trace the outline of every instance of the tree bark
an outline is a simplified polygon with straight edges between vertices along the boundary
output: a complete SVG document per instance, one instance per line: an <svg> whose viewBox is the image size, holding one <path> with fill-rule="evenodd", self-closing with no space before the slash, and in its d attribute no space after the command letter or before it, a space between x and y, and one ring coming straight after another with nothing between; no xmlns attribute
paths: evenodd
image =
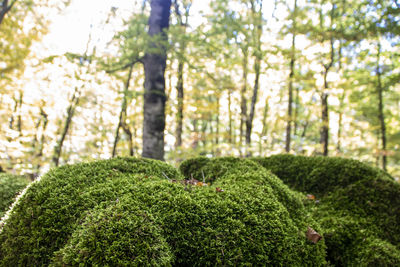
<svg viewBox="0 0 400 267"><path fill-rule="evenodd" d="M259 156L262 156L263 144L264 141L266 137L268 128L267 127L267 120L269 108L269 98L266 98L263 115L262 124L262 130L259 143Z"/></svg>
<svg viewBox="0 0 400 267"><path fill-rule="evenodd" d="M178 57L178 75L177 88L176 86L177 92L177 98L178 102L177 111L177 117L176 140L175 147L178 148L182 146L183 122L184 97L184 87L183 74L185 63L183 55L185 54L186 44L185 37L181 35L181 39L179 41L179 51L180 55ZM183 30L183 35L186 33L186 28L188 24L189 11L191 4L184 6L185 12L185 21L183 21L182 15L177 0L174 1L175 11L178 20L178 24Z"/></svg>
<svg viewBox="0 0 400 267"><path fill-rule="evenodd" d="M248 66L248 49L249 48L245 47L241 49L243 54L242 69L243 72L242 77L243 81L243 85L241 89L241 104L240 129L239 146L243 146L243 137L245 137L245 131L244 127L247 120L247 100L246 96L247 90L247 86ZM240 155L242 152L241 147L240 149Z"/></svg>
<svg viewBox="0 0 400 267"><path fill-rule="evenodd" d="M8 0L4 0L1 2L0 9L0 26L5 16L11 9L16 2L18 0L14 0L10 1Z"/></svg>
<svg viewBox="0 0 400 267"><path fill-rule="evenodd" d="M228 91L228 115L229 119L228 126L229 127L228 132L228 143L230 144L234 144L233 139L234 141L233 134L233 125L232 112L231 108L232 104L232 91L234 91L230 88Z"/></svg>
<svg viewBox="0 0 400 267"><path fill-rule="evenodd" d="M324 156L328 156L328 152L329 132L329 118L328 99L328 94L325 92L323 92L321 97L322 109L322 119L321 138L321 143L323 151L322 152Z"/></svg>
<svg viewBox="0 0 400 267"><path fill-rule="evenodd" d="M321 139L320 139L322 147L322 152L323 156L328 156L329 151L328 147L329 143L329 113L328 98L329 94L328 93L329 85L327 80L328 74L330 70L334 63L334 41L333 37L331 37L330 42L330 60L328 64L324 64L324 86L323 91L321 95L321 100L322 110L321 117L322 121L321 134Z"/></svg>
<svg viewBox="0 0 400 267"><path fill-rule="evenodd" d="M293 106L293 89L294 75L295 55L295 51L296 45L295 47L296 33L296 22L297 4L297 0L295 0L294 4L293 17L292 26L293 24L292 43L291 49L290 70L289 78L288 95L288 118L286 130L286 139L285 150L287 153L290 152L291 138L292 130L291 130L293 119L293 114L292 110Z"/></svg>
<svg viewBox="0 0 400 267"><path fill-rule="evenodd" d="M343 109L345 96L345 92L343 92L339 99L340 102L339 107L339 117L338 124L337 139L338 137L337 146L337 152L340 153L341 153L342 149L341 148L342 130L343 118Z"/></svg>
<svg viewBox="0 0 400 267"><path fill-rule="evenodd" d="M127 80L126 80L124 88L123 96L119 118L115 134L114 142L113 144L112 157L115 157L117 144L119 140L119 131L125 121L126 117L127 104L127 99L129 90L130 82L132 75L134 64L132 64L129 69Z"/></svg>
<svg viewBox="0 0 400 267"><path fill-rule="evenodd" d="M176 138L176 142L175 147L177 148L182 146L183 121L184 97L183 78L183 74L184 64L183 60L180 59L178 65L178 70L177 95L178 104L177 109L177 119Z"/></svg>
<svg viewBox="0 0 400 267"><path fill-rule="evenodd" d="M149 27L148 34L153 39L150 43L149 51L145 55L143 60L145 76L144 89L145 89L144 100L143 141L142 157L164 160L164 140L165 118L165 105L166 101L165 88L165 72L167 56L166 47L168 38L165 30L169 28L169 23L171 0L151 0L151 10L148 23Z"/></svg>
<svg viewBox="0 0 400 267"><path fill-rule="evenodd" d="M381 140L382 162L382 166L383 170L387 171L387 150L386 152L387 145L386 128L384 112L383 88L382 81L382 72L380 66L380 60L381 46L379 42L378 47L378 51L377 66L376 70L377 76L377 80L378 102L378 115L380 124Z"/></svg>
<svg viewBox="0 0 400 267"><path fill-rule="evenodd" d="M258 93L259 87L259 82L261 65L262 55L261 47L262 25L262 1L259 2L259 6L257 10L255 1L251 1L251 13L252 11L254 30L253 29L254 50L255 48L254 54L255 60L254 65L255 77L253 89L253 93L251 101L249 116L247 117L246 124L246 149L247 151L246 156L251 156L251 148L250 150L251 142L251 137L253 122L255 114L255 108L257 100Z"/></svg>
<svg viewBox="0 0 400 267"><path fill-rule="evenodd" d="M74 115L75 111L76 108L79 103L80 97L80 92L78 88L76 86L73 94L71 98L69 107L67 109L67 114L61 134L61 135L55 147L54 148L53 157L52 159L55 166L59 166L59 160L61 155L63 144L64 142L69 129L72 123L72 119Z"/></svg>

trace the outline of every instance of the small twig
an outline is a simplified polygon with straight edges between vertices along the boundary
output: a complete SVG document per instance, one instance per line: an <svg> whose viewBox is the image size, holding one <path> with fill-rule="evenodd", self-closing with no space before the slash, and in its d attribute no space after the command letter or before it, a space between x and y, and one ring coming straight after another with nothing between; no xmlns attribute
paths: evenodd
<svg viewBox="0 0 400 267"><path fill-rule="evenodd" d="M205 183L205 176L203 170L202 169L201 173L202 171L203 183Z"/></svg>
<svg viewBox="0 0 400 267"><path fill-rule="evenodd" d="M162 173L164 176L165 177L170 181L171 180L163 171Z"/></svg>

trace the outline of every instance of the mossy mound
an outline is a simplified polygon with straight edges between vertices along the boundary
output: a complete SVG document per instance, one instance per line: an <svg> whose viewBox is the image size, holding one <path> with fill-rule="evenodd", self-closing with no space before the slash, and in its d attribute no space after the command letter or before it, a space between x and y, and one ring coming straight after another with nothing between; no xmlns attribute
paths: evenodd
<svg viewBox="0 0 400 267"><path fill-rule="evenodd" d="M308 225L320 232L318 224L308 217L299 194L291 192L277 177L251 161L225 158L208 161L202 159L191 161L205 171L188 175L201 180L203 172L212 182L207 186L183 182L184 177L176 170L167 164L151 160L127 158L66 166L52 170L30 187L14 208L0 235L0 266L83 265L113 266L128 265L156 265L167 266L176 265L197 266L220 265L254 265L317 266L326 264L324 240L314 244L307 240L305 234Z"/></svg>
<svg viewBox="0 0 400 267"><path fill-rule="evenodd" d="M10 206L13 202L16 196L29 184L29 180L25 177L23 176L15 175L4 173L0 173L0 218L4 216L5 213Z"/></svg>
<svg viewBox="0 0 400 267"><path fill-rule="evenodd" d="M287 154L282 154L264 158L257 157L252 159L279 177L286 184L297 191L310 193L320 198L329 193L338 189L344 188L351 184L360 180L377 179L375 178L394 180L391 176L379 169L375 168L356 160L336 157L324 157L320 156L314 157L298 156Z"/></svg>
<svg viewBox="0 0 400 267"><path fill-rule="evenodd" d="M339 158L317 157L308 157L288 155L278 155L267 158L258 158L252 159L270 170L292 188L307 194L312 194L317 197L317 201L310 201L308 207L313 217L321 224L328 249L328 258L331 263L340 266L391 266L400 265L400 205L400 184L395 182L393 178L385 172L354 160Z"/></svg>

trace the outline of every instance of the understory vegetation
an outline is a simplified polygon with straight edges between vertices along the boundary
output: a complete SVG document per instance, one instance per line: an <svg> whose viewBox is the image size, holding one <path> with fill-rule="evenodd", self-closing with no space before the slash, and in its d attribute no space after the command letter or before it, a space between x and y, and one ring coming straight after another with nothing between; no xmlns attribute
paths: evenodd
<svg viewBox="0 0 400 267"><path fill-rule="evenodd" d="M278 155L265 158L253 158L243 159L231 157L211 158L200 157L187 160L181 163L179 170L163 162L149 159L121 158L64 166L53 169L32 184L15 205L9 217L0 223L0 266L92 266L154 265L161 266L257 265L284 266L395 266L400 264L400 200L400 185L387 173L354 160L337 158ZM310 229L323 239L312 240L309 235ZM12 201L13 197L0 201Z"/></svg>

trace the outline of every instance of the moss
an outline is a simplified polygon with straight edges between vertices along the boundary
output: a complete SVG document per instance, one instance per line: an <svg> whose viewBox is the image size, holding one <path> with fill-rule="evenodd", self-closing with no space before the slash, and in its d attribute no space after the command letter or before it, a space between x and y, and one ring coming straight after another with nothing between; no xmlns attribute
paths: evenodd
<svg viewBox="0 0 400 267"><path fill-rule="evenodd" d="M205 266L212 265L284 265L288 266L325 265L325 246L323 240L315 246L305 238L306 227L310 225L319 231L319 225L307 216L299 195L291 192L280 180L260 166L250 161L228 158L198 162L193 160L194 167L202 169L213 183L208 186L185 185L178 181L184 177L167 164L152 160L119 158L105 161L61 167L46 174L40 182L34 184L20 200L0 235L0 266L22 265L37 266L50 265L165 265ZM296 219L290 212L299 208ZM222 188L224 192L217 192L216 187ZM195 176L203 174L193 172Z"/></svg>
<svg viewBox="0 0 400 267"><path fill-rule="evenodd" d="M287 243L293 246L285 249L290 255L293 261L284 260L283 263L287 263L304 265L315 265L318 261L322 266L325 262L322 256L324 253L324 241L317 246L310 244L306 239L304 235L307 229L307 226L311 226L321 232L318 225L313 219L309 217L302 203L304 196L290 190L283 182L270 172L258 164L246 159L240 159L232 157L227 157L212 159L206 159L201 157L197 159L190 159L190 164L182 163L184 167L180 169L187 178L194 176L196 178L204 173L207 180L213 182L212 186L224 189L226 195L227 189L235 191L234 197L240 197L237 199L246 210L252 210L258 207L265 207L265 204L272 206L277 203L282 211L278 217L281 221L282 225L285 229L293 231L289 235L293 239ZM269 212L255 210L256 214L264 214ZM191 169L186 166L196 166L196 169ZM264 223L268 225L271 219ZM294 253L291 249L298 250ZM282 258L286 255L282 253ZM301 258L297 258L300 254Z"/></svg>
<svg viewBox="0 0 400 267"><path fill-rule="evenodd" d="M22 191L29 183L29 181L26 177L22 176L8 174L4 173L0 173L0 218L3 217L3 216L14 200L18 193Z"/></svg>
<svg viewBox="0 0 400 267"><path fill-rule="evenodd" d="M65 246L66 242L74 231L85 212L92 209L103 202L114 201L125 194L130 185L153 179L165 179L164 175L179 178L179 173L172 167L164 163L152 160L128 158L127 159L117 158L117 159L65 166L52 170L42 177L41 181L32 185L16 205L13 214L7 221L0 236L0 260L2 266L21 265L38 266L48 264L54 252Z"/></svg>
<svg viewBox="0 0 400 267"><path fill-rule="evenodd" d="M301 192L310 193L320 198L331 192L349 185L360 180L377 178L377 177L394 181L392 177L385 172L356 160L342 158L328 157L312 157L298 156L287 154L277 155L266 158L253 158L253 160L272 172L276 175L292 188Z"/></svg>
<svg viewBox="0 0 400 267"><path fill-rule="evenodd" d="M166 241L162 235L159 225L155 224L153 216L146 211L140 208L140 204L136 203L130 198L125 195L117 201L112 201L109 203L102 203L92 210L88 211L72 235L66 246L56 253L51 266L75 266L84 263L85 265L96 266L163 266L170 265L172 258L172 254Z"/></svg>
<svg viewBox="0 0 400 267"><path fill-rule="evenodd" d="M39 266L43 265L64 266L122 266L126 265L187 266L232 265L251 266L255 265L288 266L322 266L328 263L339 266L399 266L400 185L383 172L356 161L336 158L312 158L281 155L268 158L242 159L230 157L211 159L201 157L184 161L180 167L180 172L166 163L145 159L123 158L66 166L52 170L31 186L15 205L13 212L0 233L0 266ZM305 238L308 225L324 236L316 245ZM207 186L192 185L182 180L191 178L208 182ZM306 200L305 193L315 194L319 202Z"/></svg>
<svg viewBox="0 0 400 267"><path fill-rule="evenodd" d="M356 258L352 261L354 266L383 266L387 267L396 266L400 266L400 254L398 249L390 243L386 241L373 237L369 237L364 240L358 245L357 249Z"/></svg>
<svg viewBox="0 0 400 267"><path fill-rule="evenodd" d="M267 158L254 158L253 160L259 163L276 174L293 189L306 193L314 194L318 198L318 202L309 202L307 206L312 217L320 223L324 233L328 251L328 259L332 264L340 266L393 266L392 263L397 261L400 256L400 228L400 185L394 181L391 176L380 170L354 160L338 158L320 157L308 157L288 155L278 155Z"/></svg>

